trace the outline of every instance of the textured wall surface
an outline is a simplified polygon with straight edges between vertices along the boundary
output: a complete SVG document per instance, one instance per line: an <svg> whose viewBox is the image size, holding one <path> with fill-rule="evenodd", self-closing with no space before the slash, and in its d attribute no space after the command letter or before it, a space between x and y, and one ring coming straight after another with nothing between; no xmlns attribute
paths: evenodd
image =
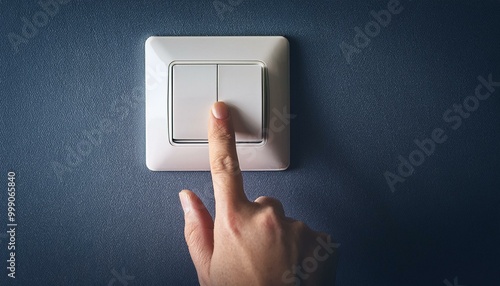
<svg viewBox="0 0 500 286"><path fill-rule="evenodd" d="M292 121L292 166L286 172L249 172L244 174L247 196L252 199L265 194L281 199L289 216L301 219L315 229L331 233L341 245L337 285L500 285L500 250L500 86L487 80L500 82L500 1L421 1L401 0L398 6L394 1L216 1L150 1L59 1L68 3L40 5L37 0L0 2L0 256L0 285L194 285L198 282L183 237L183 217L177 194L184 187L197 192L214 213L209 172L151 172L145 167L144 94L144 42L151 35L283 35L289 39L291 51L291 111L297 116ZM16 172L16 279L8 278L7 171ZM434 137L440 143L426 144L428 156L413 141ZM392 9L391 19L380 17L381 24L370 23L381 9ZM151 70L151 76L161 76L161 71ZM479 98L474 94L479 84Z"/></svg>

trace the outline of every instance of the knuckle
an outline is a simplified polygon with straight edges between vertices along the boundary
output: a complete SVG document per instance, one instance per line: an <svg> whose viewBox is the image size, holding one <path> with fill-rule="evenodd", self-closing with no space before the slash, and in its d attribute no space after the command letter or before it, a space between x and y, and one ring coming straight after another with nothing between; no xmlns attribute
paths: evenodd
<svg viewBox="0 0 500 286"><path fill-rule="evenodd" d="M264 227L264 229L273 231L280 230L282 227L279 216L277 213L276 209L272 206L264 206L260 211L257 217L258 223L260 225Z"/></svg>
<svg viewBox="0 0 500 286"><path fill-rule="evenodd" d="M241 236L241 233L242 223L239 216L235 214L235 215L228 215L224 221L225 227L226 232L232 236L237 237Z"/></svg>
<svg viewBox="0 0 500 286"><path fill-rule="evenodd" d="M310 229L304 222L300 221L296 221L293 223L293 227L297 233L309 233L311 231Z"/></svg>
<svg viewBox="0 0 500 286"><path fill-rule="evenodd" d="M256 201L263 205L270 205L275 204L277 200L275 198L267 196L261 196L257 198Z"/></svg>
<svg viewBox="0 0 500 286"><path fill-rule="evenodd" d="M280 217L284 216L284 209L282 203L277 199L273 197L261 196L254 201L256 202L262 206L267 207L271 207L274 212L274 214Z"/></svg>
<svg viewBox="0 0 500 286"><path fill-rule="evenodd" d="M198 243L200 238L199 237L197 234L196 227L190 226L186 226L185 231L184 233L186 242L189 247L195 247Z"/></svg>
<svg viewBox="0 0 500 286"><path fill-rule="evenodd" d="M267 199L265 198L269 198L266 196L259 196L259 197L255 199L255 202L261 203Z"/></svg>
<svg viewBox="0 0 500 286"><path fill-rule="evenodd" d="M222 142L226 142L234 140L235 136L232 132L229 132L229 128L226 125L222 124L216 124L213 128L213 129L209 137L210 140L215 141Z"/></svg>
<svg viewBox="0 0 500 286"><path fill-rule="evenodd" d="M212 161L212 167L211 165L212 172L217 173L228 173L232 175L236 175L240 173L240 169L238 161L230 156L229 154L223 154L215 157Z"/></svg>
<svg viewBox="0 0 500 286"><path fill-rule="evenodd" d="M258 198L253 201L258 205L256 206L264 207L262 206L267 206L271 205L270 202L270 198L266 196L259 196Z"/></svg>

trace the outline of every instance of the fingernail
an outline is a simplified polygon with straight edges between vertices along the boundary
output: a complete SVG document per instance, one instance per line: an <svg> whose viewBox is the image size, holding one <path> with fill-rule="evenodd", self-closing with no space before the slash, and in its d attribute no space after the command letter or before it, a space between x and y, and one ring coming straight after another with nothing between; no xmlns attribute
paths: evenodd
<svg viewBox="0 0 500 286"><path fill-rule="evenodd" d="M212 107L212 113L215 118L220 119L226 119L229 115L229 111L226 105L222 102L216 102Z"/></svg>
<svg viewBox="0 0 500 286"><path fill-rule="evenodd" d="M185 215L186 214L191 210L191 205L190 201L188 197L184 192L180 192L179 195L180 201Z"/></svg>

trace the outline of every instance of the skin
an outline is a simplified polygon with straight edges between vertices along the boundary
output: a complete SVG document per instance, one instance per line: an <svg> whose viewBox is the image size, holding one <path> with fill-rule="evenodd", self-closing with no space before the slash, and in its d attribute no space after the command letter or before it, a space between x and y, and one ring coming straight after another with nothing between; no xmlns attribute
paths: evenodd
<svg viewBox="0 0 500 286"><path fill-rule="evenodd" d="M337 251L322 247L318 240L327 241L330 236L312 230L303 222L286 217L281 202L274 198L262 196L252 202L248 200L243 189L243 181L237 157L234 132L229 109L223 102L218 102L213 105L210 115L208 131L210 162L216 208L215 220L213 220L203 203L196 194L188 190L183 190L178 194L185 214L185 238L201 285L334 285L336 269Z"/></svg>

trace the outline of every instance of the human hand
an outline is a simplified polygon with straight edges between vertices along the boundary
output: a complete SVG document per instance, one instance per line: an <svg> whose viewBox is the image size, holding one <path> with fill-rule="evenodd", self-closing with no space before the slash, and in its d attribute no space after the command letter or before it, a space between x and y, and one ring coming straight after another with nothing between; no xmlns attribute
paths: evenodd
<svg viewBox="0 0 500 286"><path fill-rule="evenodd" d="M337 245L331 242L328 235L313 231L302 222L286 217L282 204L277 199L269 197L259 197L253 203L248 200L243 189L243 182L236 151L235 138L230 112L224 103L218 102L213 105L209 120L208 132L210 161L216 208L215 222L200 199L192 191L182 190L179 195L185 215L185 238L201 285L334 285L337 253Z"/></svg>

